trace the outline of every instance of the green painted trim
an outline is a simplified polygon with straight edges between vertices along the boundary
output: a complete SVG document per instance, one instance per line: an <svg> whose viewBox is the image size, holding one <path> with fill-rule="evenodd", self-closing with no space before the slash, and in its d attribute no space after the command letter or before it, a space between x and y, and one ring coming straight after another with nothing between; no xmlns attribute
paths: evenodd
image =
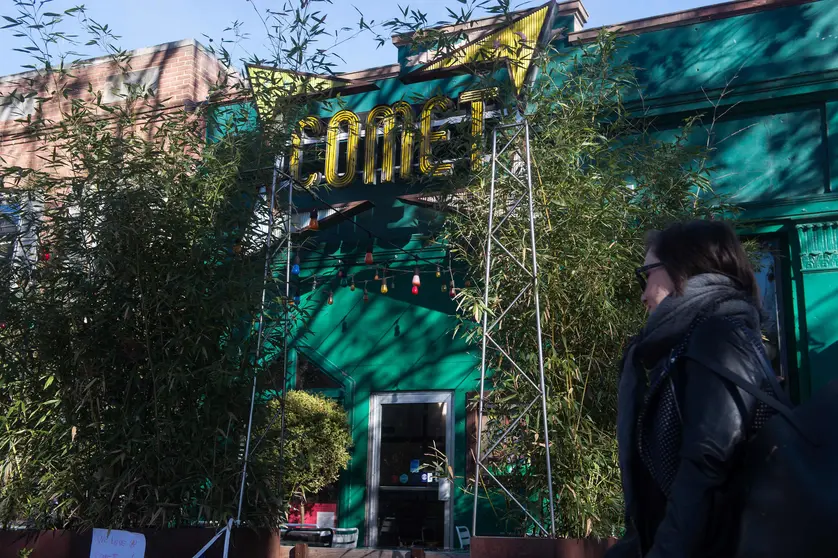
<svg viewBox="0 0 838 558"><path fill-rule="evenodd" d="M786 227L782 224L778 223L774 224L770 223L749 223L737 224L737 233L741 236L756 236L775 235L784 231Z"/></svg>
<svg viewBox="0 0 838 558"><path fill-rule="evenodd" d="M741 213L735 219L745 222L754 221L761 221L810 219L821 216L833 216L838 214L838 192L802 198L780 199L775 199L759 202L740 204Z"/></svg>
<svg viewBox="0 0 838 558"><path fill-rule="evenodd" d="M824 124L825 146L826 151L825 155L827 163L829 175L829 179L827 186L830 192L838 192L838 157L838 126L838 101L834 102L826 102L824 106Z"/></svg>
<svg viewBox="0 0 838 558"><path fill-rule="evenodd" d="M306 392L308 392L324 396L325 397L339 401L342 401L345 394L345 390L341 389L333 388L315 388L311 389L305 389Z"/></svg>
<svg viewBox="0 0 838 558"><path fill-rule="evenodd" d="M783 256L781 260L780 286L783 294L783 312L785 333L784 340L788 345L786 350L787 362L789 369L789 379L790 395L793 401L800 402L804 371L802 367L799 317L797 311L798 294L796 290L796 276L794 271L792 242L789 238L793 236L787 227L781 236L781 246L783 250Z"/></svg>
<svg viewBox="0 0 838 558"><path fill-rule="evenodd" d="M356 383L354 379L316 349L299 342L295 350L303 353L309 361L320 367L322 371L345 388L341 390L311 390L326 394L333 391L342 394L337 399L341 401L345 410L347 410L349 426L352 433L353 442L357 445L357 435L355 431ZM353 484L352 466L351 461L349 466L342 472L338 481L338 527L354 527L357 525L345 523L352 520L351 513L353 505L351 500ZM360 528L359 533L364 531Z"/></svg>
<svg viewBox="0 0 838 558"><path fill-rule="evenodd" d="M788 238L789 254L788 260L791 273L791 278L793 301L793 315L794 319L797 362L799 372L798 381L798 396L800 401L807 399L811 393L811 371L809 363L808 346L808 330L806 316L806 302L803 277L800 260L800 249L799 236L791 233Z"/></svg>
<svg viewBox="0 0 838 558"><path fill-rule="evenodd" d="M297 370L298 356L296 348L288 347L288 360L286 382L286 389L293 389L297 384L296 378L297 374Z"/></svg>
<svg viewBox="0 0 838 558"><path fill-rule="evenodd" d="M741 85L733 85L727 91L720 89L686 93L656 98L648 98L626 105L629 111L641 113L645 116L662 116L669 113L684 112L697 112L716 109L723 109L727 107L770 99L778 103L782 98L838 91L838 70L825 71L749 83ZM711 103L708 99L715 99Z"/></svg>

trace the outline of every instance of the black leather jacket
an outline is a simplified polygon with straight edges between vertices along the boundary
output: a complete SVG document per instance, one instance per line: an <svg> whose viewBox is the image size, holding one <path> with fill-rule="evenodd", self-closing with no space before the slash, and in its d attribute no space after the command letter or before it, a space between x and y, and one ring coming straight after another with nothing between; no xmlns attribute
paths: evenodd
<svg viewBox="0 0 838 558"><path fill-rule="evenodd" d="M722 366L768 391L760 337L741 322L725 317L711 317L704 321L650 371L648 388L638 416L629 416L621 402L617 420L631 435L631 441L619 440L626 509L626 536L607 553L607 558L694 558L730 557L738 528L737 513L740 499L728 481L732 469L741 455L742 442L771 415L763 405L708 369L692 360L689 356L700 354L709 367Z"/></svg>

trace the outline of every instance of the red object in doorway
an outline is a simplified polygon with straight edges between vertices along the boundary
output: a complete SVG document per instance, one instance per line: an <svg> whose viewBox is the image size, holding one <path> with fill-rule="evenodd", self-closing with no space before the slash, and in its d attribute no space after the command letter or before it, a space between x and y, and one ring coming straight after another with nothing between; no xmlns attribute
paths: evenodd
<svg viewBox="0 0 838 558"><path fill-rule="evenodd" d="M335 522L337 521L337 503L310 503L305 506L305 514L303 518L300 517L300 507L299 503L293 503L288 518L288 523L305 524L317 524L317 512L330 512L334 514Z"/></svg>

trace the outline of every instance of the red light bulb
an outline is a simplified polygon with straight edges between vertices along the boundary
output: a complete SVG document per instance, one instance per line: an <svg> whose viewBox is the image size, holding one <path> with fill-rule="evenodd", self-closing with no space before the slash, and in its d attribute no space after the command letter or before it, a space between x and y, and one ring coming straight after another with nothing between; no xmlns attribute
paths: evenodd
<svg viewBox="0 0 838 558"><path fill-rule="evenodd" d="M364 261L366 265L371 265L374 263L374 259L372 250L372 246L369 246L365 255L365 257Z"/></svg>
<svg viewBox="0 0 838 558"><path fill-rule="evenodd" d="M48 252L44 252L42 256L42 259L45 261L49 261L51 257L50 253Z"/></svg>
<svg viewBox="0 0 838 558"><path fill-rule="evenodd" d="M319 230L318 215L317 210L312 210L310 213L309 230Z"/></svg>
<svg viewBox="0 0 838 558"><path fill-rule="evenodd" d="M414 285L413 284L411 291L413 295L418 295L419 291L419 290L418 286Z"/></svg>
<svg viewBox="0 0 838 558"><path fill-rule="evenodd" d="M364 303L368 303L369 301L369 295L367 290L365 287L364 292L363 301Z"/></svg>

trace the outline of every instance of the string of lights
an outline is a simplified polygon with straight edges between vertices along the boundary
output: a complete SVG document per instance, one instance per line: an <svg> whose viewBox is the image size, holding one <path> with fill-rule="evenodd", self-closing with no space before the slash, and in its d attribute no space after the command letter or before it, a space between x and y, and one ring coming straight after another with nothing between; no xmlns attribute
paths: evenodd
<svg viewBox="0 0 838 558"><path fill-rule="evenodd" d="M354 220L353 222L355 226L368 234L370 241L365 257L365 263L368 265L374 264L373 247L372 239L376 239L389 245L396 250L409 256L416 257L414 254L388 239L375 234L370 229ZM311 187L307 186L284 171L278 171L285 181L289 181L295 189L303 191L312 197L320 203L337 214L341 214L341 210L325 200L314 190ZM315 231L319 230L319 224L316 210L311 210L308 230ZM418 258L431 266L437 263L423 258Z"/></svg>
<svg viewBox="0 0 838 558"><path fill-rule="evenodd" d="M358 275L376 270L372 281L381 282L379 291L383 294L387 294L391 288L395 288L395 275L412 273L411 284L411 293L418 296L422 276L433 273L436 278L442 278L443 269L447 267L448 281L443 280L440 290L449 292L451 298L455 298L457 290L450 252L446 247L446 254L432 260L418 255L419 250L408 250L388 239L378 235L365 226L353 220L354 226L367 233L370 240L363 260L364 270L355 272L353 268L360 266L359 257L353 254L331 254L305 245L312 237L307 238L297 245L285 245L294 255L290 271L294 295L289 302L300 304L301 300L300 293L304 285L310 281L312 294L318 289L318 281L321 285L330 284L335 280L354 291L356 287L356 280L364 285L365 303L368 299L368 279L361 280ZM342 211L327 201L314 190L283 171L278 171L281 178L294 189L304 192L337 215ZM389 258L382 261L373 254L374 239L393 248L392 252L403 254L412 259L415 266L413 270L394 268L394 264L410 266L405 259ZM307 231L320 231L317 210L311 210ZM301 253L322 256L315 261L302 262ZM420 262L432 266L432 270L421 270L419 266ZM322 272L323 267L337 268L337 272ZM328 304L333 304L333 291L329 290ZM310 270L319 270L319 273L305 274ZM469 287L470 283L467 279L464 286ZM439 263L447 259L447 265ZM293 208L289 207L287 211L292 212ZM446 246L440 242L438 246ZM260 170L255 168L251 172Z"/></svg>
<svg viewBox="0 0 838 558"><path fill-rule="evenodd" d="M422 276L432 276L437 279L442 278L443 274L442 268L438 266L436 270L421 270L417 268L413 270L381 267L376 267L374 276L370 279L362 279L358 277L359 273L348 273L341 270L335 273L318 273L298 278L294 284L296 294L295 298L299 298L303 286L310 283L312 294L324 285L329 285L332 289L335 282L339 280L339 286L347 288L351 291L355 291L359 283L365 285L371 282L381 282L380 293L385 294L395 287L396 275L411 275L411 291L413 295L419 295L419 289L422 285ZM442 291L450 291L453 299L459 289L454 286L454 269L449 269L450 284L446 279L442 279L441 286ZM469 287L471 282L466 281L464 286Z"/></svg>

